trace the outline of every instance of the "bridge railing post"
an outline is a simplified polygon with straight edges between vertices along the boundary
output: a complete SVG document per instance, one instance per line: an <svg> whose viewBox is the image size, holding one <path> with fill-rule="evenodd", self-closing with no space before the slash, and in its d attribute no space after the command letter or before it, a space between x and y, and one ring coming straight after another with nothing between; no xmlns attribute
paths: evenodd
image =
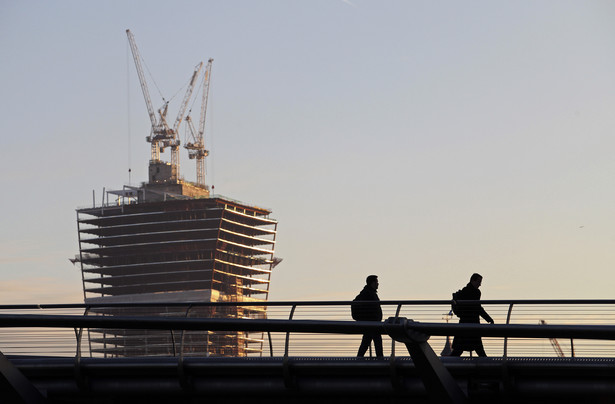
<svg viewBox="0 0 615 404"><path fill-rule="evenodd" d="M286 335L285 342L285 346L284 357L286 358L288 357L289 345L290 332L287 332ZM295 304L293 304L289 315L289 320L292 320L297 305Z"/></svg>
<svg viewBox="0 0 615 404"><path fill-rule="evenodd" d="M273 357L273 344L272 340L271 333L270 331L267 331L268 339L269 343L270 357Z"/></svg>
<svg viewBox="0 0 615 404"><path fill-rule="evenodd" d="M508 325L510 322L511 315L514 304L515 303L510 303L509 306L507 315L506 324ZM504 337L503 357L506 358L507 358L507 351L508 337Z"/></svg>
<svg viewBox="0 0 615 404"><path fill-rule="evenodd" d="M181 361L183 361L184 343L185 330L181 330L180 353L179 352L180 360ZM177 356L176 351L176 346L173 330L171 330L172 341L173 349L174 356ZM188 318L189 313L193 306L191 303L187 308L184 317ZM207 357L209 352L208 350L209 336L207 336L207 348L206 355Z"/></svg>
<svg viewBox="0 0 615 404"><path fill-rule="evenodd" d="M396 340L392 338L391 341L391 352L390 356L391 360L393 360L395 356L395 348ZM397 306L395 314L395 318L398 318L402 307L402 305L401 303L397 305ZM370 343L370 347L371 349L371 345Z"/></svg>
<svg viewBox="0 0 615 404"><path fill-rule="evenodd" d="M75 378L79 386L82 387L86 385L86 380L83 375L81 371L81 357L82 355L81 348L83 332L83 326L78 329L75 326L74 330L76 338L76 342L77 346L76 345L75 362ZM83 315L86 316L88 315L90 308L88 305L85 310ZM90 355L91 353L91 344L90 346Z"/></svg>
<svg viewBox="0 0 615 404"><path fill-rule="evenodd" d="M81 354L81 347L83 331L83 328L74 328L75 333L76 337L76 345L77 343L76 350L76 360L80 362ZM86 316L88 315L90 309L91 308L87 307L86 308L83 315Z"/></svg>

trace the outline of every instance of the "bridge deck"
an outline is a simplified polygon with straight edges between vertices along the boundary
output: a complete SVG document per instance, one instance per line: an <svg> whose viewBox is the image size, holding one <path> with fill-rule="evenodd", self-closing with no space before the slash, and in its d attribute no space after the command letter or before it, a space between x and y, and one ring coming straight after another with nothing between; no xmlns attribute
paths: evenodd
<svg viewBox="0 0 615 404"><path fill-rule="evenodd" d="M128 402L132 403L165 401L177 403L208 399L224 399L236 402L269 403L273 400L295 403L335 400L336 403L428 402L427 394L412 360L408 357L376 359L363 359L343 357L192 358L162 357L105 359L101 358L84 358L77 362L74 357L30 357L8 356L9 360L44 394L50 403L81 402ZM477 358L452 358L442 357L442 361L471 402L495 402L552 403L568 402L595 403L613 402L615 398L615 358L503 358L499 357Z"/></svg>
<svg viewBox="0 0 615 404"><path fill-rule="evenodd" d="M97 316L93 307L80 305L34 305L0 307L0 375L0 402L10 402L10 394L33 398L26 403L147 403L158 402L187 403L218 400L255 404L275 402L300 403L317 401L341 403L471 402L576 403L615 403L615 301L484 301L500 310L489 310L497 319L495 325L448 323L449 317L438 314L451 307L448 301L420 301L380 302L392 315L382 322L348 320L348 302L270 302L267 318L189 317L194 304L173 306L173 315L160 317L140 313L152 304L113 306L127 310L125 315ZM168 337L170 356L107 358L94 346L98 341L88 339L88 329L126 329L128 335L137 330L151 330ZM217 333L233 331L260 338L261 348L246 357L205 357L192 349L184 337L191 332ZM463 358L439 357L436 352L448 352L450 336L483 337L489 358ZM390 337L382 360L354 358L362 334L375 332ZM250 302L210 303L222 310L229 304L247 306ZM275 312L272 308L291 309L287 314ZM157 340L148 339L148 344L158 345ZM413 317L403 317L404 310Z"/></svg>

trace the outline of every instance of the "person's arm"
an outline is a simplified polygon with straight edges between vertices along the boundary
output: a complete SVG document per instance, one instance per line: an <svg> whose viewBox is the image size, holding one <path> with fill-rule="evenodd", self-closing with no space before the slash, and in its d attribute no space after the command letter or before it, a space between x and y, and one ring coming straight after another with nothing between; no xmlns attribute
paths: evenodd
<svg viewBox="0 0 615 404"><path fill-rule="evenodd" d="M481 304L480 309L479 315L486 321L491 324L494 324L494 321L484 309Z"/></svg>

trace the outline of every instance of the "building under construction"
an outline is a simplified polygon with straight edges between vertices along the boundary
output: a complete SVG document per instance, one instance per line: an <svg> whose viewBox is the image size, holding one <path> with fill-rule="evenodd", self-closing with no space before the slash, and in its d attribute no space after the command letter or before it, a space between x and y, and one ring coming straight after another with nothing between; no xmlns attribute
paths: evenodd
<svg viewBox="0 0 615 404"><path fill-rule="evenodd" d="M152 155L149 165L149 181L137 187L125 186L120 190L106 191L101 205L77 210L79 253L75 260L81 267L85 303L105 304L126 303L155 303L160 305L136 309L98 308L92 312L99 315L137 315L265 318L266 306L243 306L189 307L189 303L230 302L265 302L268 296L271 271L278 261L274 256L277 222L269 217L270 210L212 194L205 183L204 159L208 154L203 141L205 116L212 59L208 62L203 81L201 113L198 131L188 116L184 118L185 110L203 66L198 64L191 78L175 124L171 128L166 121L167 104L158 110L158 117L154 114L134 37L127 32L152 125L152 131L146 140L151 143ZM93 354L111 356L171 355L177 353L176 335L167 331L110 330L90 330L90 346ZM186 355L243 356L262 351L262 336L239 332L213 332L200 331L182 333L182 353ZM178 126L183 122L187 124L193 137L184 143L190 157L197 159L197 181L192 183L182 180L179 175L179 149ZM160 155L166 147L171 149L171 163L161 161ZM165 306L164 303L187 303L186 307Z"/></svg>

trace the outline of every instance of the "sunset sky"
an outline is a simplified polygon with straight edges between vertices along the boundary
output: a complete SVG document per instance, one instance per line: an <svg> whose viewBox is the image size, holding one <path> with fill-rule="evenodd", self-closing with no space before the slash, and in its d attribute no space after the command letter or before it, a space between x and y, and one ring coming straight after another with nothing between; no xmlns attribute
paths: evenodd
<svg viewBox="0 0 615 404"><path fill-rule="evenodd" d="M0 131L3 141L1 158L0 303L69 303L83 301L80 269L68 262L78 251L75 208L92 206L92 189L98 204L103 191L147 181L149 120L125 32L130 28L151 75L150 90L155 107L172 98L170 115L174 120L183 92L177 96L198 62L213 58L206 141L209 151L207 182L220 195L268 208L279 222L276 255L284 259L272 276L270 300L350 300L357 294L369 274L380 275L380 299L447 299L476 272L483 274L483 299L615 298L615 1L369 1L365 0L267 1L32 1L0 0ZM182 160L182 176L195 181L194 161Z"/></svg>

